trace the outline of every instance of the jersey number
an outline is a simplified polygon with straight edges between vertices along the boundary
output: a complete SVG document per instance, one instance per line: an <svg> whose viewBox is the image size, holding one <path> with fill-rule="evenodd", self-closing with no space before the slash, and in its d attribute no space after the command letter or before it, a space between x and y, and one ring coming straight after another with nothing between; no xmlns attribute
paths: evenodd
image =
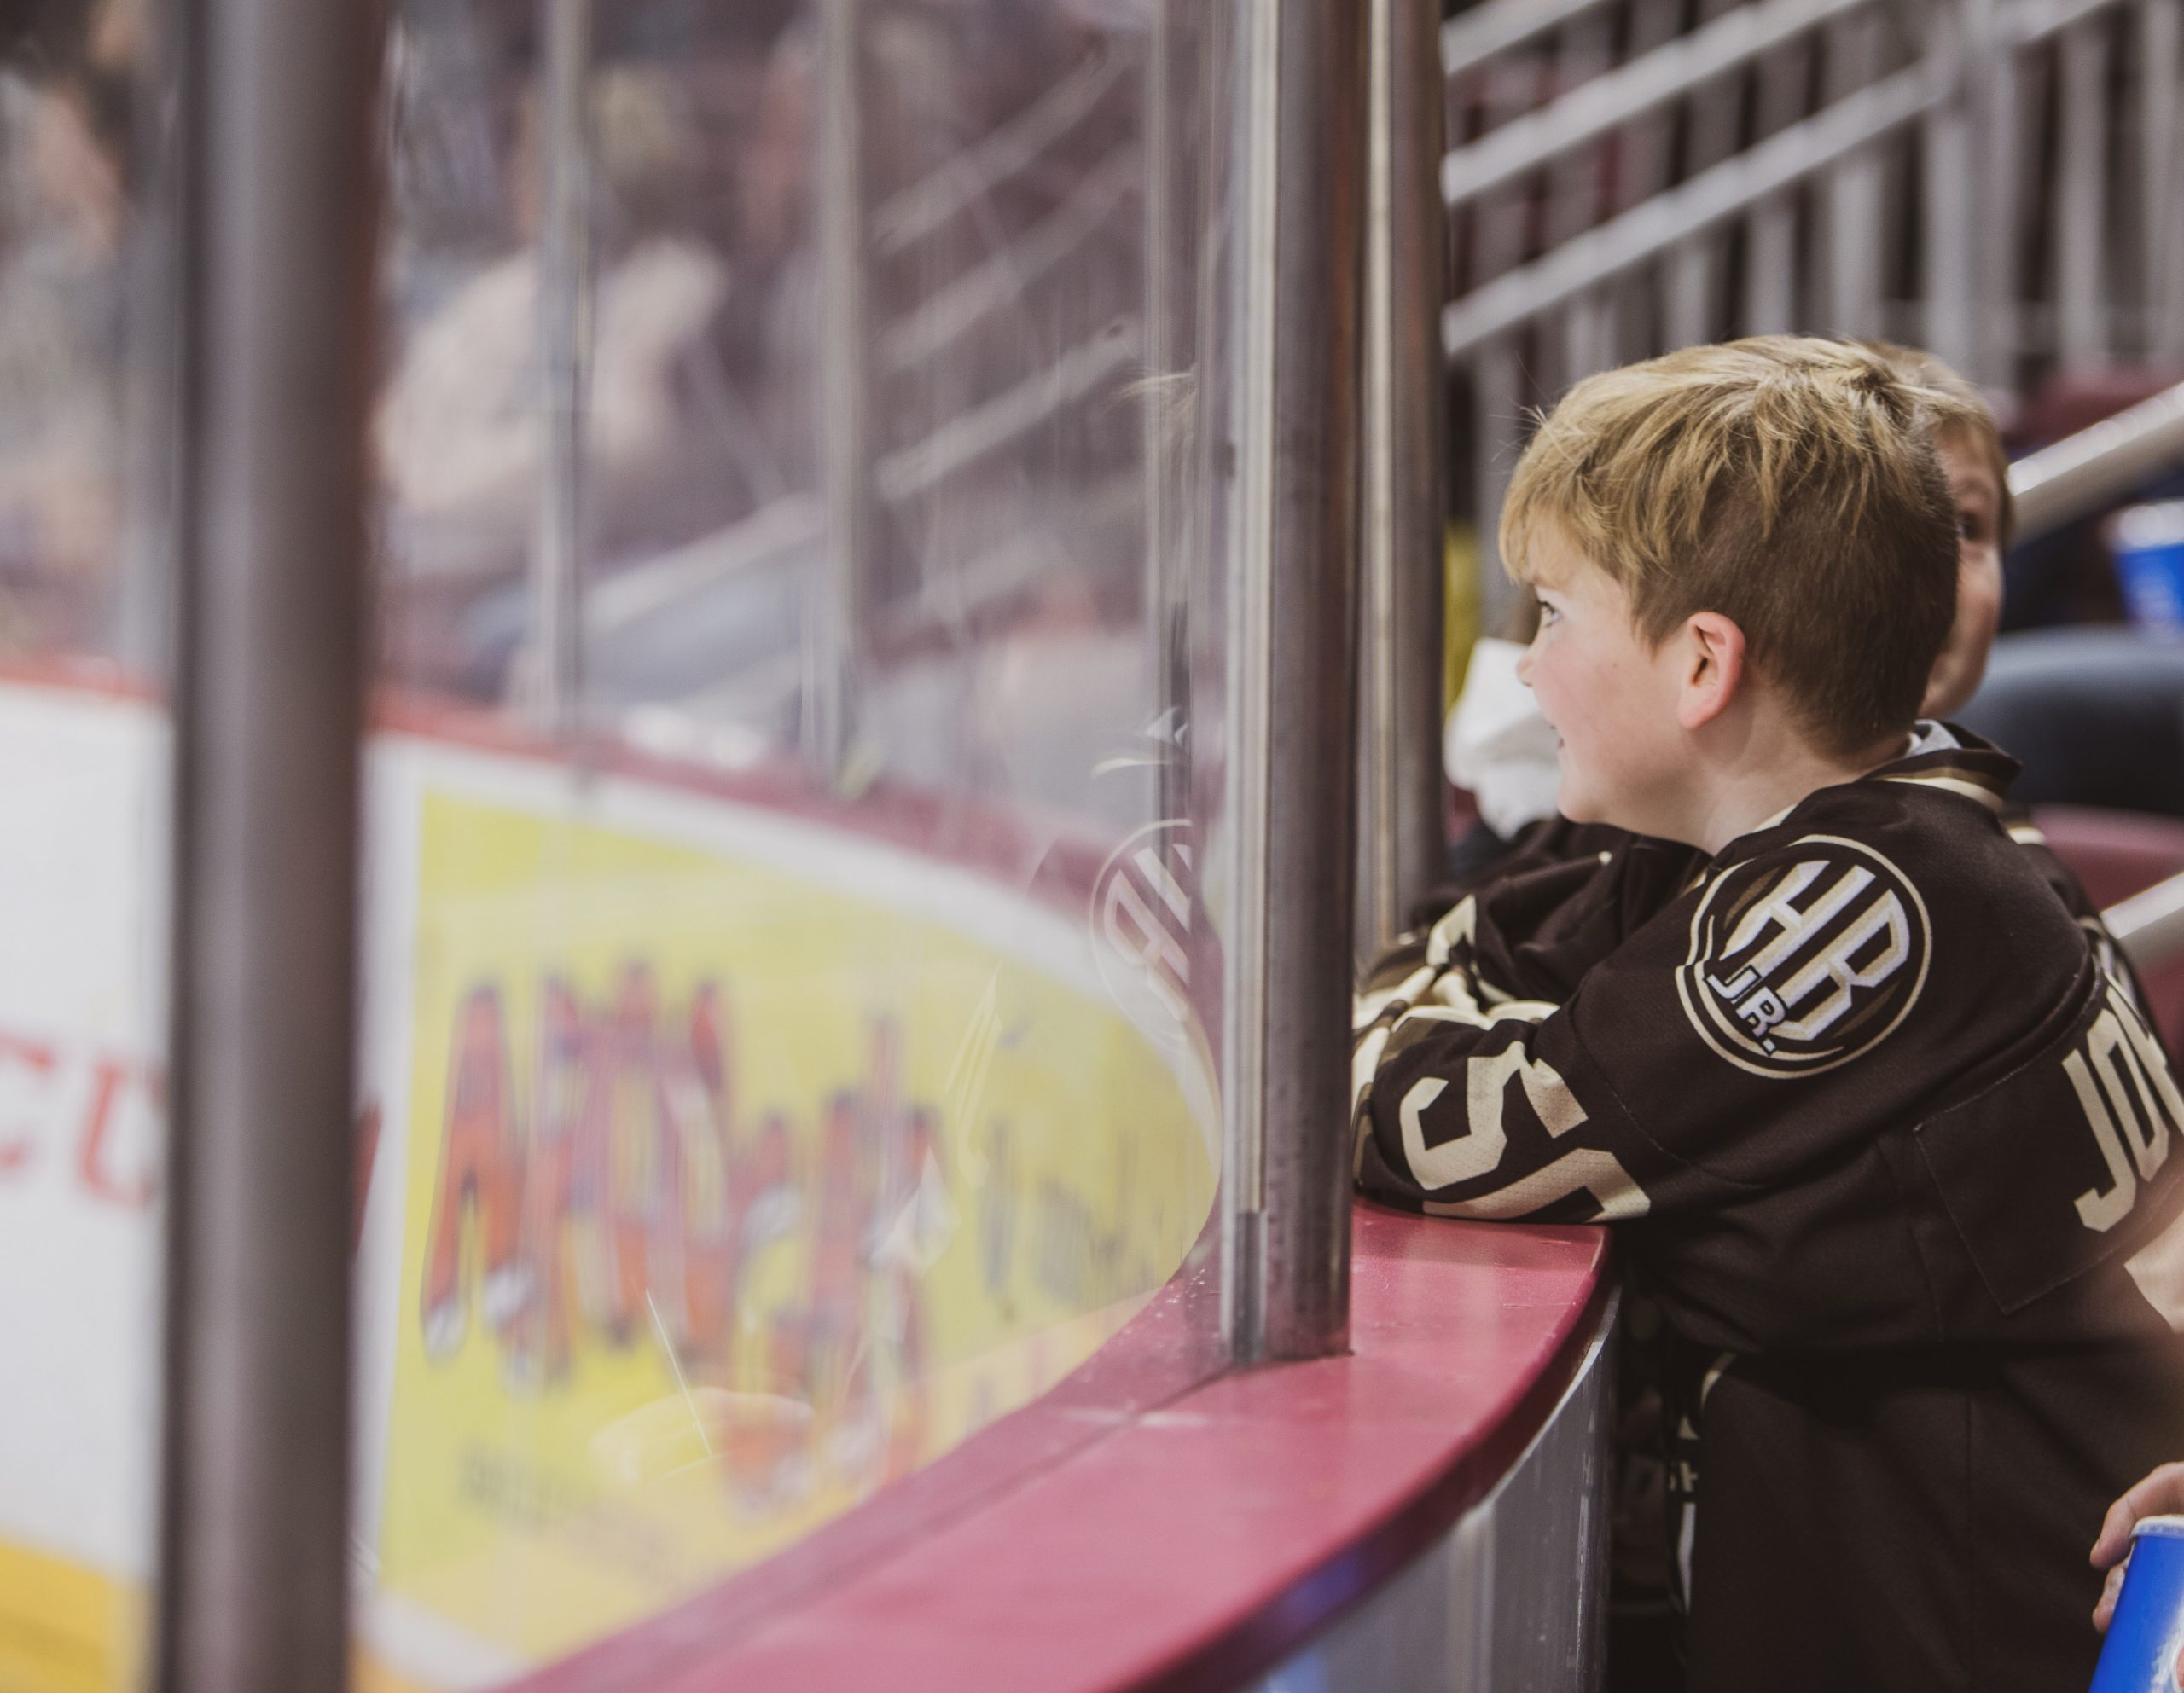
<svg viewBox="0 0 2184 1693"><path fill-rule="evenodd" d="M1470 1058L1465 1070L1467 1133L1430 1147L1426 1145L1422 1114L1441 1097L1449 1084L1440 1078L1425 1078L1411 1085L1398 1111L1405 1159L1420 1188L1429 1191L1487 1177L1499 1168L1507 1152L1507 1134L1504 1119L1508 1081L1513 1075L1521 1081L1527 1100L1550 1138L1559 1140L1586 1121L1586 1114L1562 1078L1550 1065L1513 1046L1496 1055ZM1461 1202L1426 1202L1424 1209L1433 1215L1499 1219L1526 1215L1580 1191L1591 1195L1601 1220L1645 1215L1648 1199L1613 1154L1596 1148L1579 1148L1489 1193Z"/></svg>

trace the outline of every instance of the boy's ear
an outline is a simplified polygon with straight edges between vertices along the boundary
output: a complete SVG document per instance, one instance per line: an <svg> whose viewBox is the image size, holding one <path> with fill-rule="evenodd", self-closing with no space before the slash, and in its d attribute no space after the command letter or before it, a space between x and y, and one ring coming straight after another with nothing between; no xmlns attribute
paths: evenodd
<svg viewBox="0 0 2184 1693"><path fill-rule="evenodd" d="M1715 612L1700 612L1687 618L1682 631L1682 667L1678 705L1678 723L1687 731L1696 730L1717 717L1739 697L1745 678L1745 642L1741 629L1732 619Z"/></svg>

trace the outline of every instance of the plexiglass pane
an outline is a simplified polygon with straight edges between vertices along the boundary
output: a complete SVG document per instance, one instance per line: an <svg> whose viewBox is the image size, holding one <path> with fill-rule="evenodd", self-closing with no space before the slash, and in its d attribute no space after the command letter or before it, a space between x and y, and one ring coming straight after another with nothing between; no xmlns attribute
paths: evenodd
<svg viewBox="0 0 2184 1693"><path fill-rule="evenodd" d="M142 426L154 386L156 338L139 332L154 228L131 151L146 56L145 17L125 0L11 9L0 32L0 786L9 821L0 839L0 1687L82 1693L135 1685L152 1551L159 1348L168 734L158 660L165 595L145 496L156 494L158 443Z"/></svg>
<svg viewBox="0 0 2184 1693"><path fill-rule="evenodd" d="M365 1073L378 1131L361 1238L360 1650L369 1674L433 1689L503 1684L760 1564L857 1510L884 1526L891 1483L941 1458L979 1464L979 1431L1055 1391L1120 1404L1217 1368L1218 976L1189 812L1219 794L1220 750L1192 735L1192 686L1218 688L1222 642L1186 609L1214 607L1194 349L1221 252L1199 159L1221 132L1198 43L1165 6L984 0L534 7L405 0L392 55L386 384L380 409L384 684L370 765ZM581 99L556 94L555 54L575 50Z"/></svg>

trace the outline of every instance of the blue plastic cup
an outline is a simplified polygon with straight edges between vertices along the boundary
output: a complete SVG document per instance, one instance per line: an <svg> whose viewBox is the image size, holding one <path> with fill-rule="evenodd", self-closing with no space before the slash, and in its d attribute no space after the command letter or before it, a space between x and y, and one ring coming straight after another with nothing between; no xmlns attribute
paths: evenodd
<svg viewBox="0 0 2184 1693"><path fill-rule="evenodd" d="M2092 1682L2091 1693L2178 1693L2184 1686L2184 1516L2164 1515L2145 1517L2134 1528L2132 1548L2118 1601Z"/></svg>
<svg viewBox="0 0 2184 1693"><path fill-rule="evenodd" d="M2109 531L2111 547L2124 602L2131 621L2139 627L2184 634L2184 501L2170 501L2130 507L2116 514Z"/></svg>

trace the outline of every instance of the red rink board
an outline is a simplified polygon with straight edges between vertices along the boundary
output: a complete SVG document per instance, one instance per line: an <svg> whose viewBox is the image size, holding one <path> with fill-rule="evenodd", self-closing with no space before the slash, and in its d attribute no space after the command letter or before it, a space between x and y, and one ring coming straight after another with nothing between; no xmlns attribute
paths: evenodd
<svg viewBox="0 0 2184 1693"><path fill-rule="evenodd" d="M755 1687L865 1693L880 1676L893 1693L1109 1693L1126 1689L1230 1688L1277 1662L1440 1535L1512 1465L1571 1381L1607 1294L1604 1230L1477 1225L1409 1218L1361 1203L1356 1212L1351 1355L1233 1374L1136 1408L1042 1401L952 1454L941 1487L903 1483L790 1555L794 1565L765 1566L521 1684L529 1693L726 1693ZM1173 1329L1157 1322L1119 1337L1095 1365L1130 1379L1128 1348L1173 1343ZM976 1486L977 1470L991 1462L994 1486ZM1143 1384L1163 1373L1148 1355ZM1074 1440L1050 1423L1076 1420ZM1087 1437L1083 1418L1107 1425Z"/></svg>

